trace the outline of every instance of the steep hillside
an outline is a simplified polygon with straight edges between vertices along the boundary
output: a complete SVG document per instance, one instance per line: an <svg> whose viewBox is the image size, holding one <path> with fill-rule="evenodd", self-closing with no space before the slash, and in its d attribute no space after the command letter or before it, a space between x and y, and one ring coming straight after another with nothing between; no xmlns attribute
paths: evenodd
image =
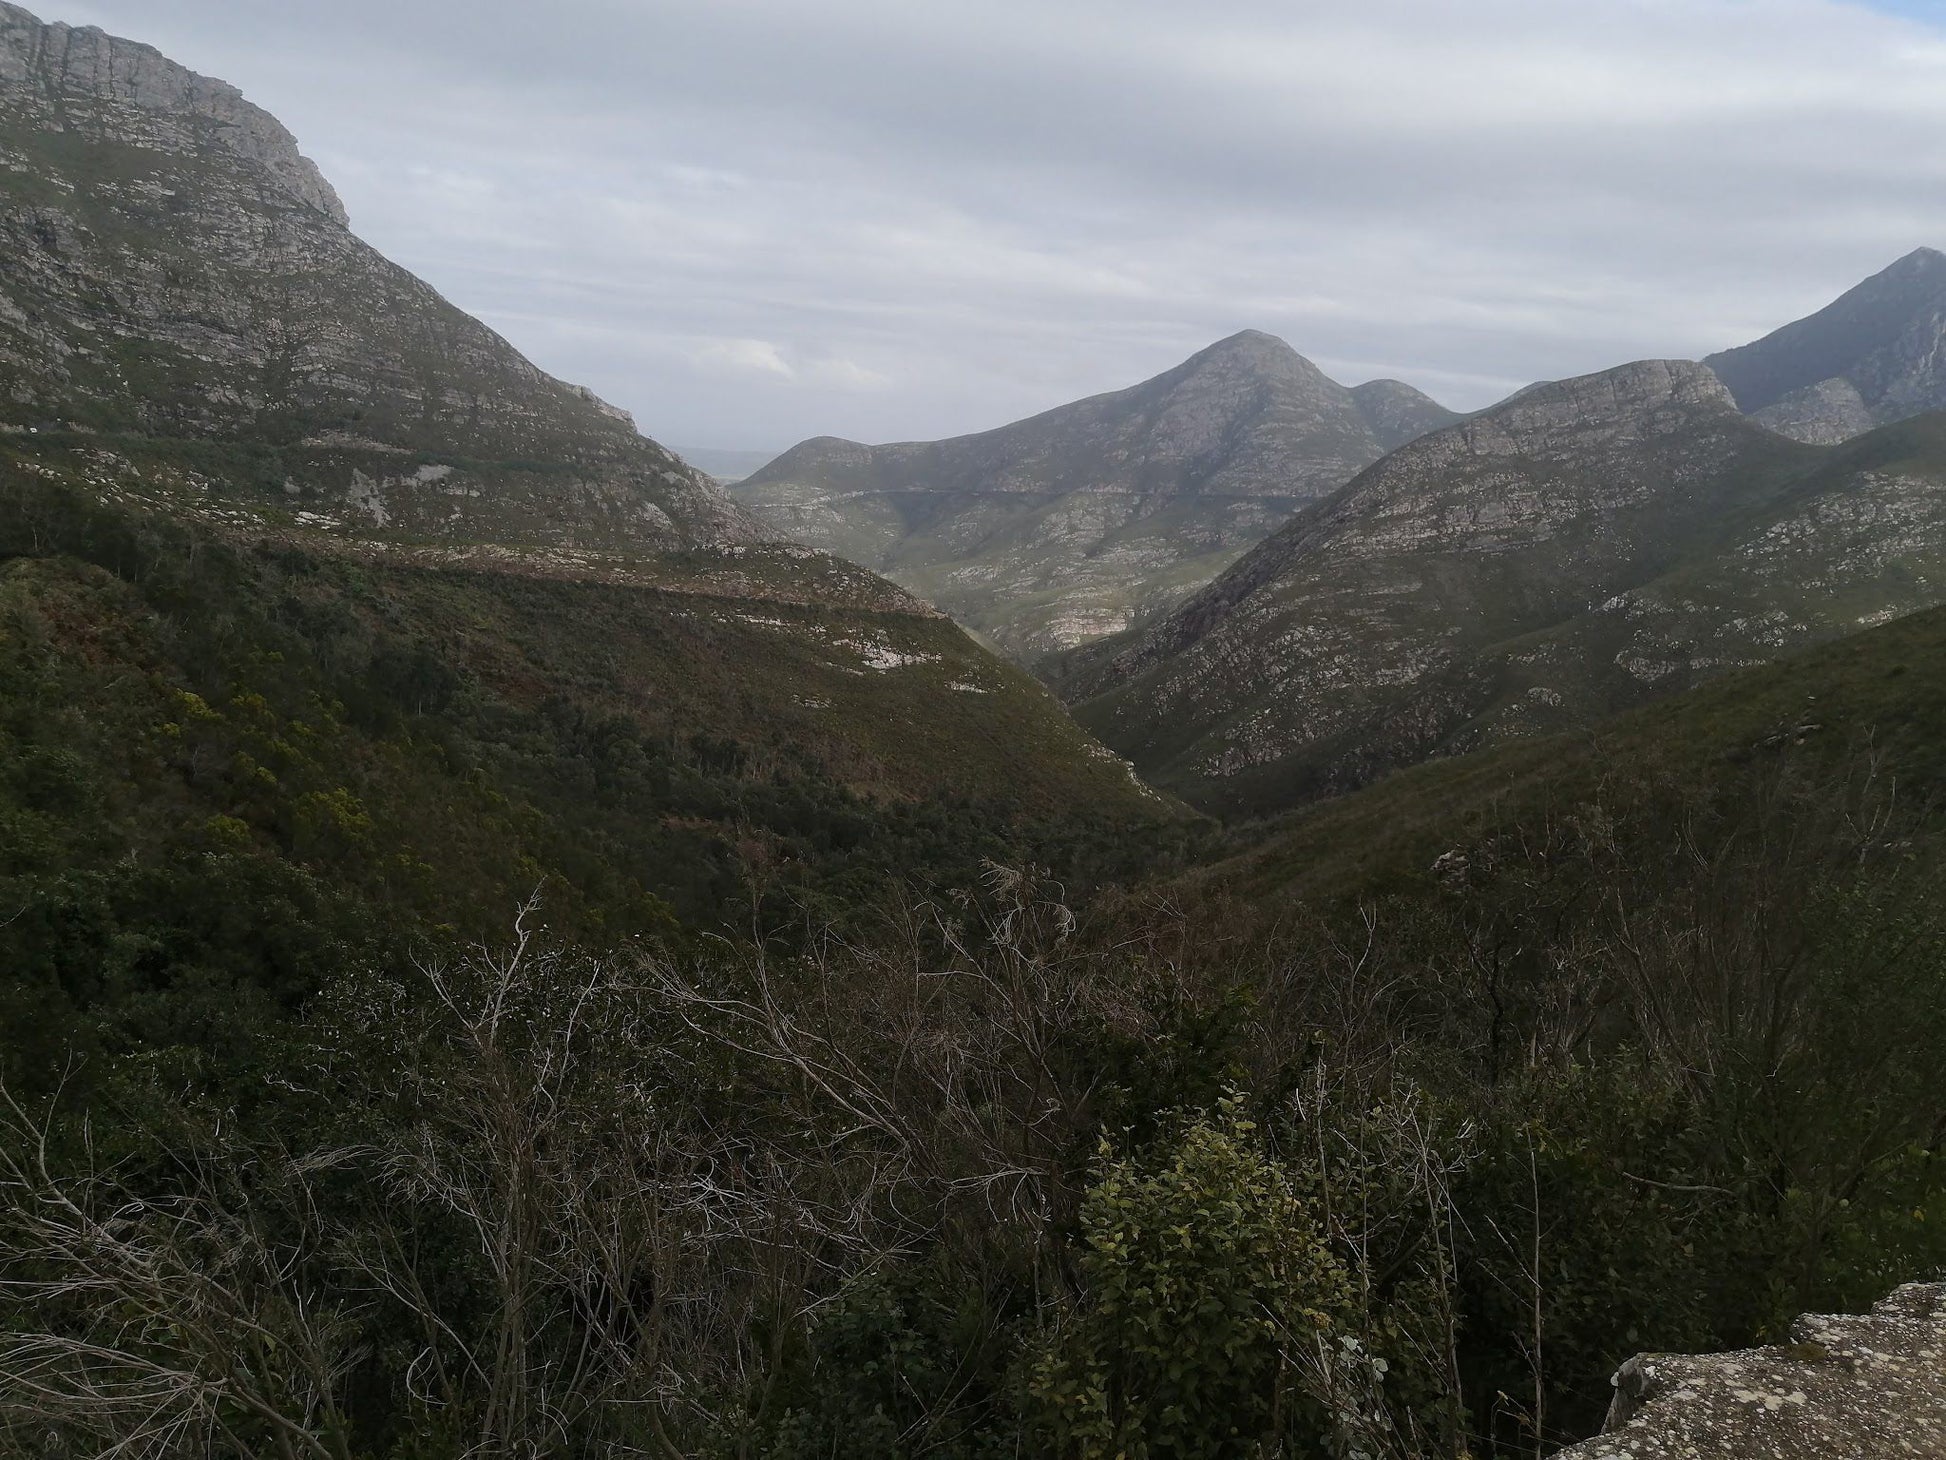
<svg viewBox="0 0 1946 1460"><path fill-rule="evenodd" d="M748 542L755 528L721 492L585 393L544 376L496 336L352 238L333 193L272 118L146 48L0 11L0 557L1 958L66 1031L116 977L159 991L211 984L238 998L304 992L319 963L375 940L395 959L417 941L486 936L539 887L556 926L589 941L787 920L800 902L836 917L896 878L977 880L983 856L1026 857L1082 871L1133 846L1126 832L1186 819L1071 722L1050 693L894 584L809 548Z"/></svg>
<svg viewBox="0 0 1946 1460"><path fill-rule="evenodd" d="M1160 624L1063 661L1057 680L1083 721L1161 784L1226 813L1262 810L1352 788L1391 768L1492 741L1576 725L1711 675L1937 602L1946 579L1946 432L1935 418L1900 424L1836 450L1795 445L1746 420L1711 373L1694 364L1651 362L1527 392L1514 401L1404 448L1289 525Z"/></svg>
<svg viewBox="0 0 1946 1460"><path fill-rule="evenodd" d="M147 987L158 997L301 997L325 966L372 944L396 959L415 946L497 935L519 902L539 890L552 928L600 947L638 935L802 925L801 906L840 924L894 881L976 883L984 857L1037 860L1083 880L1117 866L1182 815L1076 729L1049 693L941 617L860 571L798 549L700 549L636 566L627 580L477 570L386 554L356 561L322 535L195 520L142 488L150 473L130 460L114 480L99 449L26 457L0 446L0 960L10 970L4 1000L66 1011L50 1026L73 1033L76 1012Z"/></svg>
<svg viewBox="0 0 1946 1460"><path fill-rule="evenodd" d="M781 535L835 552L886 574L1026 659L1112 633L1168 605L1209 579L1301 505L1333 490L1392 446L1457 418L1412 388L1389 380L1345 390L1277 338L1248 330L1211 346L1173 370L1129 389L1084 400L993 431L939 442L870 446L826 437L804 442L732 488L739 500Z"/></svg>
<svg viewBox="0 0 1946 1460"><path fill-rule="evenodd" d="M1720 805L1757 806L1781 772L1812 785L1860 790L1872 782L1906 814L1939 821L1946 795L1946 609L1934 608L1766 663L1732 671L1698 687L1575 730L1517 740L1411 767L1354 793L1290 813L1247 834L1248 848L1194 878L1254 899L1370 897L1390 892L1424 893L1475 856L1472 849L1512 830L1535 842L1550 819L1590 816L1596 807L1633 822L1639 835L1653 819L1654 799L1644 788L1700 786ZM1459 856L1438 867L1440 857L1457 849Z"/></svg>
<svg viewBox="0 0 1946 1460"><path fill-rule="evenodd" d="M279 500L329 528L415 540L524 542L584 548L649 549L753 539L757 530L716 485L637 433L626 414L536 369L502 339L354 237L335 193L280 124L229 87L180 67L149 48L92 30L49 25L0 0L0 429L17 433L54 426L266 447L248 476L226 478L226 490Z"/></svg>
<svg viewBox="0 0 1946 1460"><path fill-rule="evenodd" d="M1708 357L1705 362L1724 380L1742 408L1773 429L1800 440L1834 444L1876 426L1946 407L1946 254L1922 247L1845 293L1832 304L1753 343Z"/></svg>

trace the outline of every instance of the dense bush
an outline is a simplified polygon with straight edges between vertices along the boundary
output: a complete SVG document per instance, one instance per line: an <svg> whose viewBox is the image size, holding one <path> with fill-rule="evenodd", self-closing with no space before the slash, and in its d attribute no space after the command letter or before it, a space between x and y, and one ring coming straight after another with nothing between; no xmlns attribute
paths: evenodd
<svg viewBox="0 0 1946 1460"><path fill-rule="evenodd" d="M1531 1456L1598 1423L1613 1367L1634 1350L1731 1347L1775 1336L1796 1311L1862 1306L1896 1283L1946 1271L1946 919L1935 743L1761 745L1712 759L1611 755L1587 781L1537 783L1411 831L1439 855L1388 862L1305 901L1248 887L1249 863L1158 885L1096 886L1141 856L1096 825L1040 825L994 806L860 795L808 749L619 714L590 694L516 700L451 667L357 567L238 550L52 503L17 530L84 546L93 565L19 557L0 568L0 1075L0 1449L18 1452L413 1457L629 1454L763 1456ZM1385 786L1298 828L1355 859L1401 792ZM1059 852L1063 880L1023 868Z"/></svg>
<svg viewBox="0 0 1946 1460"><path fill-rule="evenodd" d="M1247 1452L1318 1427L1318 1416L1297 1413L1320 1406L1316 1352L1332 1353L1347 1329L1350 1280L1332 1255L1319 1213L1255 1139L1256 1129L1234 1097L1221 1100L1215 1117L1194 1121L1145 1160L1107 1158L1081 1205L1078 1297L1072 1310L1060 1316L1032 1363L1031 1395L1051 1452L1085 1458L1179 1456L1195 1460Z"/></svg>

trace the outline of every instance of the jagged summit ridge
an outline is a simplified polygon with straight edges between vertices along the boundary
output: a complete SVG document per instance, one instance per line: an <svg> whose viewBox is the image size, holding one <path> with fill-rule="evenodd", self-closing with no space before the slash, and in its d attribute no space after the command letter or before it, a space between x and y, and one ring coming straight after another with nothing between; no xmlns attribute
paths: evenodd
<svg viewBox="0 0 1946 1460"><path fill-rule="evenodd" d="M1080 400L989 431L946 440L872 446L827 437L802 442L736 486L735 493L777 532L877 568L1024 657L1085 642L1159 612L1217 572L1296 509L1334 489L1403 440L1458 418L1399 382L1374 382L1350 391L1275 335L1246 329L1209 345L1168 371L1133 386Z"/></svg>
<svg viewBox="0 0 1946 1460"><path fill-rule="evenodd" d="M1675 359L1644 359L1580 377L1542 383L1481 414L1473 424L1493 425L1513 439L1534 432L1586 427L1597 432L1631 424L1652 430L1672 425L1682 412L1697 410L1735 411L1738 403L1717 374L1699 362Z"/></svg>
<svg viewBox="0 0 1946 1460"><path fill-rule="evenodd" d="M280 121L245 99L234 86L187 69L145 44L112 36L97 28L43 22L23 8L0 0L0 85L31 108L38 99L43 123L51 130L75 130L94 139L187 153L218 147L255 166L290 198L345 225L349 221L339 196Z"/></svg>

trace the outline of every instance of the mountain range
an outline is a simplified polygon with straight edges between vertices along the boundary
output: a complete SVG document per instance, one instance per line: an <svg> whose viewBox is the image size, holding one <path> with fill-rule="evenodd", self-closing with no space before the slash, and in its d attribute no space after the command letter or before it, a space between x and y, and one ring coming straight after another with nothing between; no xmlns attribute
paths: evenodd
<svg viewBox="0 0 1946 1460"><path fill-rule="evenodd" d="M1582 722L1739 665L1937 601L1939 442L1917 412L1941 401L1946 255L1919 249L1809 318L1700 364L1657 360L1531 389L1464 419L1396 380L1343 388L1276 337L1244 330L1149 381L970 437L875 447L821 437L792 448L726 493L587 391L557 380L352 235L337 195L280 124L228 87L102 32L47 24L0 0L0 231L11 252L0 286L0 441L17 469L115 505L377 564L574 579L792 611L732 614L809 644L843 672L890 673L914 693L907 717L962 723L963 696L1004 680L1019 726L970 732L1036 743L1146 795L1029 683L975 646L941 652L940 609L1041 671L1087 727L1159 785L1221 813L1260 811L1343 790L1429 756ZM800 695L844 720L846 696Z"/></svg>
<svg viewBox="0 0 1946 1460"><path fill-rule="evenodd" d="M1302 505L1333 490L1391 448L1458 417L1408 385L1383 379L1348 390L1270 334L1244 330L1153 379L986 432L942 441L871 446L829 437L802 442L731 488L768 529L882 571L1023 660L1085 642L1153 614L1202 584Z"/></svg>
<svg viewBox="0 0 1946 1460"><path fill-rule="evenodd" d="M780 542L715 484L358 242L329 186L269 116L152 50L0 8L0 1425L0 1454L376 1458L472 1455L1481 1455L1553 1453L1601 1424L1625 1359L1774 1339L1810 1296L1852 1308L1945 1265L1946 606L1946 468L1946 414L1904 414L1927 399L1923 256L1845 317L1722 367L1659 359L1538 386L1464 420L1387 383L1344 391L1267 335L1226 340L1155 382L960 443L804 451L806 519L931 563L928 594L990 586L991 628L1020 652L1123 624L1036 666L1167 791L1154 789L1031 676L900 584L813 546ZM1818 1326L1791 1363L1878 1436L1905 1431ZM1875 422L1835 445L1774 430L1804 382L1843 382ZM1791 1441L1838 1404L1737 1390L1733 1434ZM1697 1455L1740 1451L1692 1424L1680 1438Z"/></svg>
<svg viewBox="0 0 1946 1460"><path fill-rule="evenodd" d="M1931 416L1889 426L1833 448L1792 441L1746 415L1713 371L1697 362L1649 361L1538 388L1395 452L1287 524L1160 622L1069 654L1049 670L1082 721L1155 780L1209 809L1250 813L1346 790L1407 764L1498 740L1581 724L1735 666L1753 663L1941 601L1946 571L1946 419Z"/></svg>

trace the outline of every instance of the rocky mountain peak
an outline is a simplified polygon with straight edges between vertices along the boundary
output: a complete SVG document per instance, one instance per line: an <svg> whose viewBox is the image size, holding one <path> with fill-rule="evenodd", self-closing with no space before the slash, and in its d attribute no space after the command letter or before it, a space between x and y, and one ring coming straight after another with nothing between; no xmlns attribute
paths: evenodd
<svg viewBox="0 0 1946 1460"><path fill-rule="evenodd" d="M189 70L146 45L110 35L96 28L43 22L23 8L0 0L0 104L47 131L75 131L93 140L128 144L184 156L219 151L248 164L288 198L346 225L348 218L337 194L279 121L246 100L235 87Z"/></svg>
<svg viewBox="0 0 1946 1460"><path fill-rule="evenodd" d="M825 436L801 443L736 485L735 491L775 532L878 568L1016 652L1035 654L1096 638L1158 611L1213 575L1303 505L1335 490L1394 445L1458 418L1396 381L1359 394L1339 384L1279 337L1245 329L1215 342L1159 376L972 436L867 447Z"/></svg>
<svg viewBox="0 0 1946 1460"><path fill-rule="evenodd" d="M227 442L274 454L274 463L229 484L334 532L631 552L755 538L757 529L714 484L638 434L627 412L535 368L511 344L352 235L338 197L281 124L226 83L199 75L139 43L38 18L0 1L0 426L15 431L111 432L186 443Z"/></svg>
<svg viewBox="0 0 1946 1460"><path fill-rule="evenodd" d="M1071 657L1050 669L1084 721L1151 775L1214 807L1260 807L1352 784L1442 745L1494 702L1498 645L1552 629L1665 569L1716 523L1743 510L1803 465L1804 450L1745 421L1723 383L1698 362L1648 359L1588 376L1536 385L1493 408L1392 451L1334 494L1302 510L1200 591L1135 635Z"/></svg>
<svg viewBox="0 0 1946 1460"><path fill-rule="evenodd" d="M1218 341L1190 357L1182 365L1160 377L1157 384L1213 379L1293 384L1309 392L1342 391L1319 367L1277 336L1248 328Z"/></svg>
<svg viewBox="0 0 1946 1460"><path fill-rule="evenodd" d="M1740 407L1773 429L1807 442L1836 442L1883 424L1946 406L1946 253L1926 246L1910 252L1810 316L1787 325L1750 344L1710 356L1705 361L1729 387Z"/></svg>
<svg viewBox="0 0 1946 1460"><path fill-rule="evenodd" d="M1300 362L1309 366L1308 361L1280 337L1254 329L1244 329L1217 341L1190 357L1187 365L1224 362L1253 363L1277 363Z"/></svg>
<svg viewBox="0 0 1946 1460"><path fill-rule="evenodd" d="M1884 270L1882 277L1888 276L1893 278L1923 276L1935 278L1946 277L1946 252L1929 246L1919 246Z"/></svg>

